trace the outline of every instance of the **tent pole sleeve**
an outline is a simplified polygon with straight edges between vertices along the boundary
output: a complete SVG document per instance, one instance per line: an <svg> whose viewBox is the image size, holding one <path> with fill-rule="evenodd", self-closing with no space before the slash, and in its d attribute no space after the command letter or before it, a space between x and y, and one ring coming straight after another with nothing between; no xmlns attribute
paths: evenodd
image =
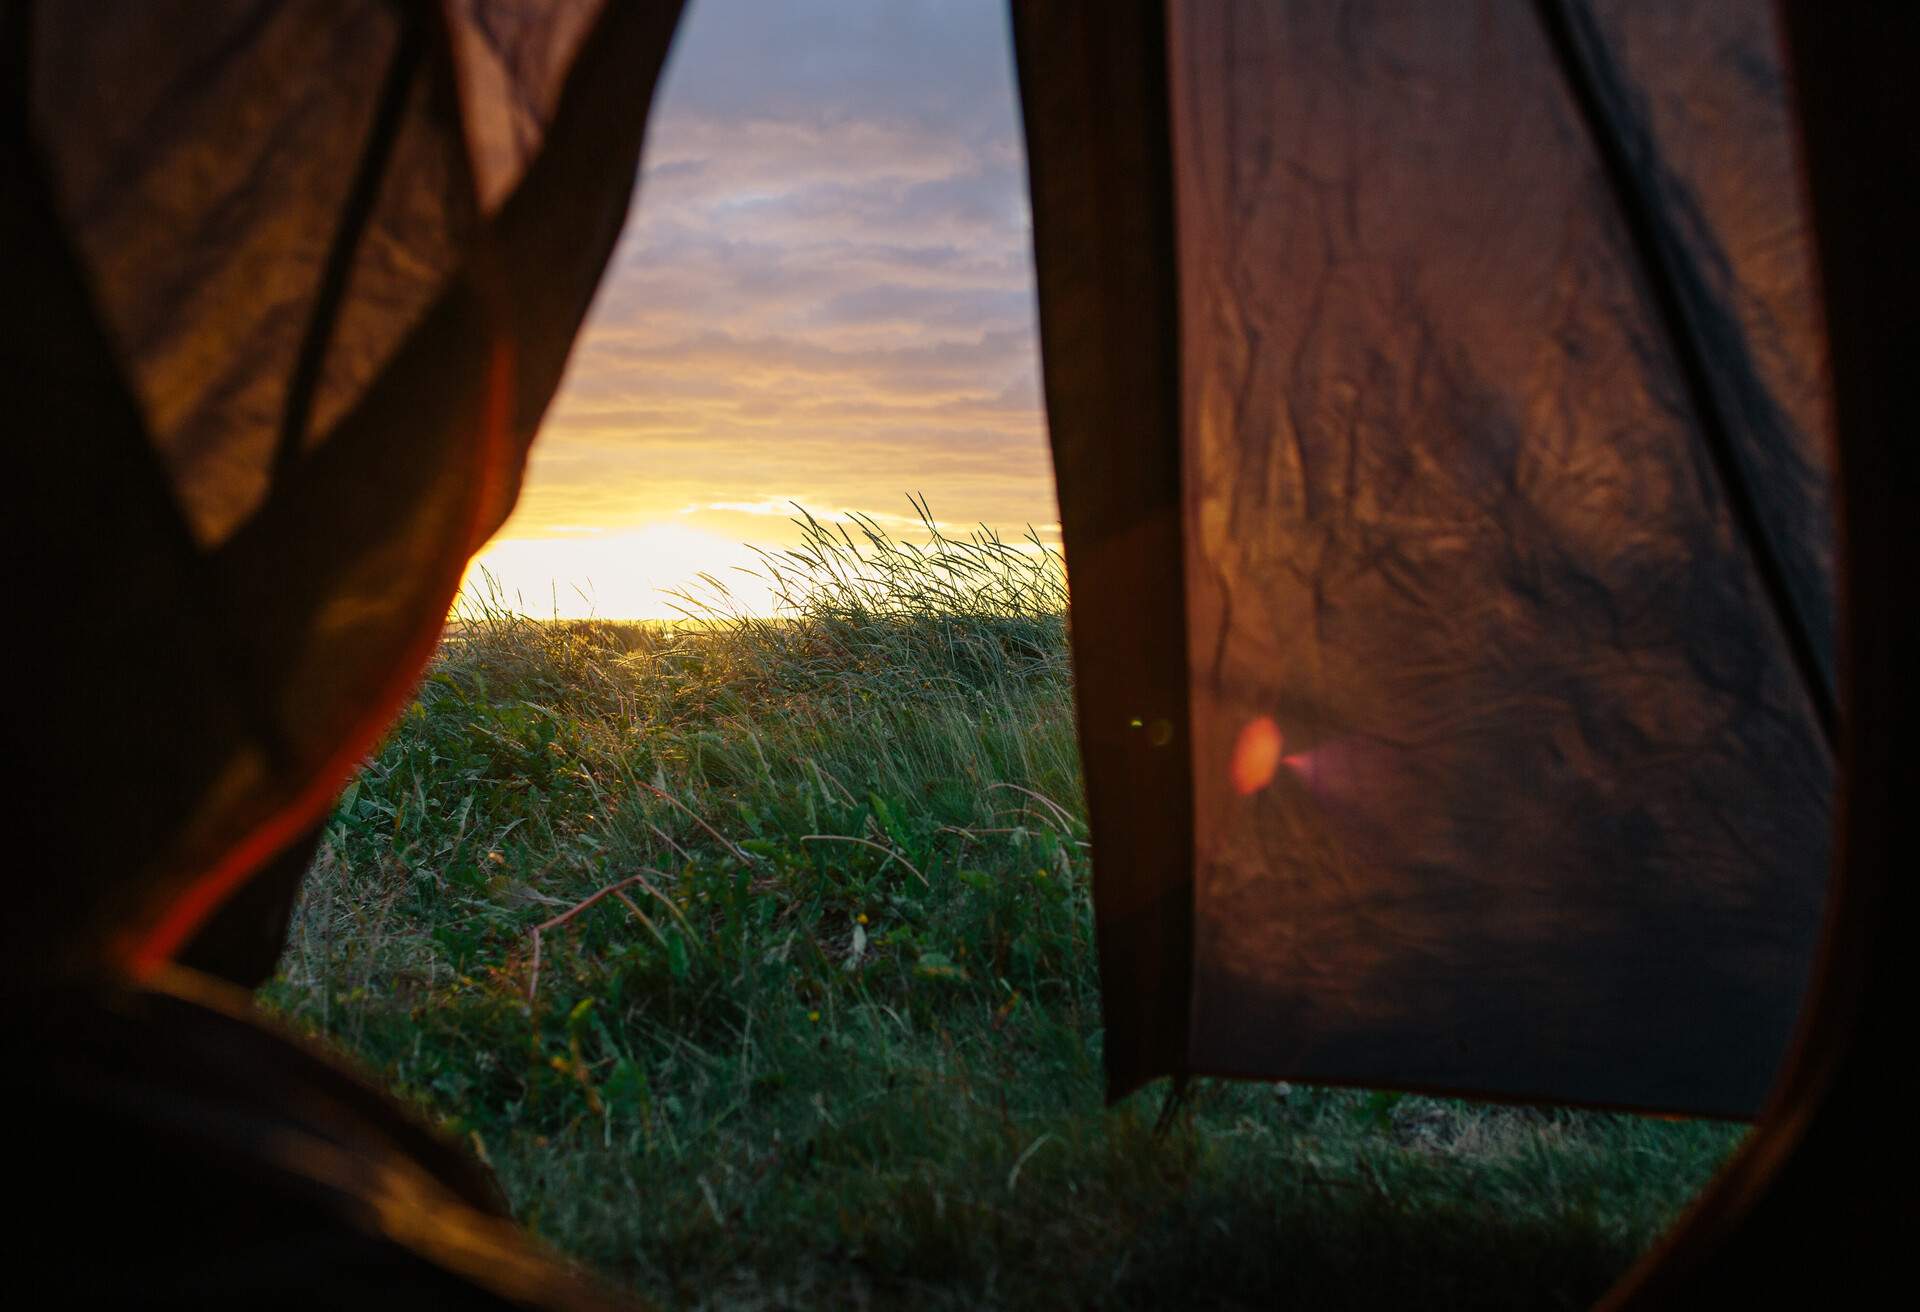
<svg viewBox="0 0 1920 1312"><path fill-rule="evenodd" d="M1647 129L1635 110L1583 0L1536 0L1536 11L1605 172L1630 239L1647 275L1649 295L1672 348L1710 463L1829 750L1837 750L1838 720L1829 636L1812 619L1759 508L1754 477L1736 439L1736 425L1770 422L1766 389L1753 377L1737 332L1690 269L1654 188L1653 172L1659 165Z"/></svg>

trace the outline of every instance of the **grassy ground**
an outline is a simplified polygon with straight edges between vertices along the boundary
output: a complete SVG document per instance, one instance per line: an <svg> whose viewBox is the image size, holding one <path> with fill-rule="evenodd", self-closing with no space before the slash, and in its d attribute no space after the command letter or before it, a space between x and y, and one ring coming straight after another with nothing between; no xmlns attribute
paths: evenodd
<svg viewBox="0 0 1920 1312"><path fill-rule="evenodd" d="M416 702L336 810L268 1004L329 1038L487 1158L529 1226L592 1268L668 1306L1583 1307L1629 1263L1737 1142L1738 1128L1279 1085L1205 1083L1162 1133L1159 1090L1104 1107L1088 876L1058 573L1046 558L983 539L916 546L816 527L805 550L767 563L786 586L794 613L781 623L729 616L718 593L698 622L679 626L538 623L485 607L454 631Z"/></svg>

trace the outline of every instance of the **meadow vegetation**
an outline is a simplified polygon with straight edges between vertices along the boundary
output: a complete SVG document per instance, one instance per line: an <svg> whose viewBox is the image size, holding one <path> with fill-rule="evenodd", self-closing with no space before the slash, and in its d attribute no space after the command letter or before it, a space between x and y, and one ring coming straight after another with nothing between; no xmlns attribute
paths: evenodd
<svg viewBox="0 0 1920 1312"><path fill-rule="evenodd" d="M582 1264L664 1306L1581 1308L1642 1250L1738 1140L1738 1127L1285 1085L1203 1082L1161 1127L1162 1088L1104 1106L1089 878L1058 559L1038 544L940 535L900 542L869 520L850 529L808 521L804 546L762 558L787 610L773 620L735 613L719 580L687 598L684 623L541 622L482 601L455 623L415 702L337 805L266 1004L296 1026L325 1037L486 1160L529 1227Z"/></svg>

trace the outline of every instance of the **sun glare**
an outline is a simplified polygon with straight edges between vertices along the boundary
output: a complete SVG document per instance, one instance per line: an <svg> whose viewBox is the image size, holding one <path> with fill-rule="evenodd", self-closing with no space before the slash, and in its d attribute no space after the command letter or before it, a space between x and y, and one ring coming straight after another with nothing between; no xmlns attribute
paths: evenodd
<svg viewBox="0 0 1920 1312"><path fill-rule="evenodd" d="M761 580L740 571L753 568L758 560L749 547L706 531L677 523L657 523L632 531L585 531L561 537L495 539L474 559L462 584L463 596L483 594L490 576L500 603L539 618L671 619L679 617L686 602L673 594L679 592L712 595L699 576L708 575L724 583L735 609L762 616L773 609L769 590Z"/></svg>

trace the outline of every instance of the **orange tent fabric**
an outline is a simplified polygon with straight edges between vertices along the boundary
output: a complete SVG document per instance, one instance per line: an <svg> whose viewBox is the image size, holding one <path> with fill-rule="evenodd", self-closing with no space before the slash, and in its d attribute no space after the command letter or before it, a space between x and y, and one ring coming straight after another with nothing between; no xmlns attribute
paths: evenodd
<svg viewBox="0 0 1920 1312"><path fill-rule="evenodd" d="M171 957L245 878L314 823L405 697L434 644L466 560L511 508L523 460L629 204L649 88L677 19L677 6L324 4L15 7L9 139L9 305L33 308L8 324L7 410L21 429L45 436L23 449L8 530L18 559L49 582L43 624L61 638L24 654L39 695L6 708L7 741L33 754L17 785L33 867L63 873L32 888L5 932L10 970L84 972L105 953L144 970ZM111 825L79 821L74 807L112 807Z"/></svg>
<svg viewBox="0 0 1920 1312"><path fill-rule="evenodd" d="M1832 781L1832 464L1822 341L1777 34L1764 8L1174 4L1155 38L1123 56L1060 13L1019 10L1049 394L1082 670L1099 667L1122 608L1145 607L1130 667L1083 679L1081 713L1095 820L1126 835L1099 844L1106 994L1114 1014L1151 1019L1156 1044L1109 1046L1115 1091L1165 1073L1241 1074L1736 1116L1756 1111L1780 1062L1807 983L1824 894ZM1142 601L1121 539L1090 522L1123 482L1155 499L1151 553L1183 574ZM1085 323L1097 299L1130 297L1151 327Z"/></svg>
<svg viewBox="0 0 1920 1312"><path fill-rule="evenodd" d="M17 870L0 959L4 1051L15 1069L35 1071L21 1099L45 1151L19 1176L37 1214L112 1240L112 1260L72 1263L63 1243L30 1243L12 1277L32 1302L254 1307L295 1293L333 1306L601 1306L604 1299L525 1242L484 1174L383 1096L250 1018L247 995L173 963L179 956L243 979L271 966L311 829L405 699L436 642L466 561L510 509L524 458L632 198L648 102L679 12L677 4L221 2L5 6L0 116L0 243L5 269L0 404L19 438L4 524L6 556L45 588L33 640L15 645L21 694L0 710Z"/></svg>

